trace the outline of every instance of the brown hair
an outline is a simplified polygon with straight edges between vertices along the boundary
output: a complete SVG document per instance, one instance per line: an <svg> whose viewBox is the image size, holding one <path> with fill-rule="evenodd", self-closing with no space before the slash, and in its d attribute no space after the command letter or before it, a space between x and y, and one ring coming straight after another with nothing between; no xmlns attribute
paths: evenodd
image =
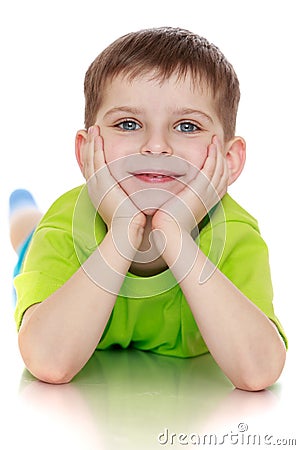
<svg viewBox="0 0 300 450"><path fill-rule="evenodd" d="M178 28L165 27L142 30L130 33L118 39L106 48L93 62L86 73L84 87L86 104L85 109L85 124L86 128L94 124L101 101L106 82L121 74L125 75L132 79L155 70L157 79L163 81L169 78L175 72L180 80L190 73L195 86L200 82L206 83L213 96L216 112L223 126L225 140L231 139L235 135L236 117L240 96L239 83L235 71L219 49L204 38L185 30Z"/></svg>

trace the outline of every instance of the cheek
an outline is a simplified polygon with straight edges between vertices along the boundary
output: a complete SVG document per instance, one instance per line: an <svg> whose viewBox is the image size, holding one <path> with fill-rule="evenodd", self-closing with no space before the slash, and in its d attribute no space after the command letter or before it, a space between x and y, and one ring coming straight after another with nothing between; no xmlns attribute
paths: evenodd
<svg viewBox="0 0 300 450"><path fill-rule="evenodd" d="M208 145L203 145L201 146L197 146L193 148L189 148L185 155L185 159L189 164L190 162L191 170L194 169L201 170L203 167L208 154Z"/></svg>
<svg viewBox="0 0 300 450"><path fill-rule="evenodd" d="M136 151L134 143L121 137L103 136L104 144L104 150L105 158L107 163L112 163L112 162L125 157L132 154L136 153Z"/></svg>
<svg viewBox="0 0 300 450"><path fill-rule="evenodd" d="M108 139L104 140L104 150L105 160L108 167L112 176L121 184L125 182L126 185L128 179L131 166L137 155L137 151L135 150L135 146L129 140L119 139L114 137L113 139Z"/></svg>
<svg viewBox="0 0 300 450"><path fill-rule="evenodd" d="M107 164L111 163L116 160L122 157L123 156L122 147L121 147L111 139L104 138L104 149L105 159Z"/></svg>

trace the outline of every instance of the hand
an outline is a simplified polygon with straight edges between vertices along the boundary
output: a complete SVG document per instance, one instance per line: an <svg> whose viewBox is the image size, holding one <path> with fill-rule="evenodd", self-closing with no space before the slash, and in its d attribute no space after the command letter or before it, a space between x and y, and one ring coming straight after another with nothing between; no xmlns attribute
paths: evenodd
<svg viewBox="0 0 300 450"><path fill-rule="evenodd" d="M221 145L217 136L214 136L211 143L208 148L208 154L203 167L196 175L192 181L176 196L167 201L154 215L152 221L152 225L153 229L165 230L176 223L181 229L190 233L201 221L213 206L218 203L227 191L228 183L228 169L225 157L222 153Z"/></svg>
<svg viewBox="0 0 300 450"><path fill-rule="evenodd" d="M136 239L141 240L146 220L145 215L136 207L116 180L111 174L105 160L103 139L100 135L100 131L98 126L94 126L89 128L86 142L82 151L83 173L86 180L89 196L95 208L106 224L109 230L114 230L115 241L118 247L122 248L126 248L124 241L125 229L129 238L129 243L134 242L136 248L139 244Z"/></svg>

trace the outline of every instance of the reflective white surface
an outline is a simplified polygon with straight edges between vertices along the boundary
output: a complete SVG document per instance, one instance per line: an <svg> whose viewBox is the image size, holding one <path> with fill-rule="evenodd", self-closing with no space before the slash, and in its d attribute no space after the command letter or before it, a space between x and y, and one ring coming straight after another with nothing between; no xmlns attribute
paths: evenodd
<svg viewBox="0 0 300 450"><path fill-rule="evenodd" d="M117 350L113 351L96 352L84 368L71 383L63 385L51 385L36 380L23 366L21 361L14 357L1 373L1 388L2 410L0 448L51 449L110 450L119 449L130 450L141 449L150 450L168 448L199 448L200 444L208 447L241 448L248 442L256 444L251 448L263 448L290 440L290 444L299 440L297 409L290 411L296 402L296 373L291 373L293 365L288 363L285 372L278 383L267 390L255 393L234 389L209 354L197 358L183 359L160 356L134 350Z"/></svg>

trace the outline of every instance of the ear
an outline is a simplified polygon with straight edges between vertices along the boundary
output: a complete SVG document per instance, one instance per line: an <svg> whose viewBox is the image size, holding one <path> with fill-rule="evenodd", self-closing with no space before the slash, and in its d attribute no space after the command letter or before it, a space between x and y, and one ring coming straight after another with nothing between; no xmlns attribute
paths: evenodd
<svg viewBox="0 0 300 450"><path fill-rule="evenodd" d="M241 173L244 167L245 162L246 158L246 142L242 137L236 136L225 144L225 157L227 162L229 174L229 178L228 185L230 185L234 183Z"/></svg>
<svg viewBox="0 0 300 450"><path fill-rule="evenodd" d="M82 173L84 176L83 167L84 167L83 160L83 147L86 143L87 139L87 131L85 130L80 130L76 133L75 142L75 153L77 162Z"/></svg>

